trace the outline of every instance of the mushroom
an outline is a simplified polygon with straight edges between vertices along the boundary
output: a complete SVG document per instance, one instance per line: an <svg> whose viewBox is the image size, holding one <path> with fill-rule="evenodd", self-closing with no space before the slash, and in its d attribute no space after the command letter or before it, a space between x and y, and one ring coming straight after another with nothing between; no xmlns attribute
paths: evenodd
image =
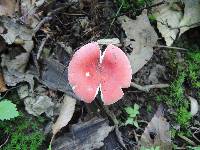
<svg viewBox="0 0 200 150"><path fill-rule="evenodd" d="M100 89L101 93L101 97L105 105L109 105L116 102L121 99L124 94L121 88L128 88L130 85L132 76L132 72L130 63L127 57L123 51L119 48L111 44L109 44L102 55L99 47L97 42L92 42L85 45L76 51L69 64L68 69L68 79L71 86L76 95L85 102L90 103L94 100Z"/></svg>

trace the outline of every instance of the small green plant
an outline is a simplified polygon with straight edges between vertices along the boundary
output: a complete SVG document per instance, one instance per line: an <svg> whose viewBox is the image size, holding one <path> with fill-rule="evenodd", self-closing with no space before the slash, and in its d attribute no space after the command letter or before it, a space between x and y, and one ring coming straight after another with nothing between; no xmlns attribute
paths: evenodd
<svg viewBox="0 0 200 150"><path fill-rule="evenodd" d="M179 124L181 128L180 131L174 130L173 130L172 134L172 138L176 137L178 135L183 135L187 137L189 137L192 135L191 130L186 130L186 129L191 122L191 115L189 111L189 102L185 95L186 94L185 89L187 86L187 90L192 90L196 92L197 98L200 98L200 51L192 51L192 50L181 56L184 58L184 62L180 63L177 59L176 54L174 51L170 51L169 54L171 59L170 60L169 65L171 70L175 70L177 71L172 74L175 74L175 77L169 88L165 89L162 90L161 94L157 96L157 101L165 103L169 108L173 110L171 114L173 118L173 122L174 121Z"/></svg>
<svg viewBox="0 0 200 150"><path fill-rule="evenodd" d="M42 117L43 116L35 117L29 115L25 112L24 111L24 105L23 101L20 100L18 95L16 91L13 90L7 95L6 99L2 99L0 102L1 104L0 113L3 114L3 117L9 118L11 117L7 115L11 113L7 113L11 111L12 117L10 118L17 117L14 119L4 119L2 122L0 118L0 143L5 142L4 138L9 137L9 138L5 145L3 145L0 149L3 150L34 150L45 149L45 147L41 147L45 139L45 136L43 130L43 125L46 120L47 122L46 118ZM6 107L10 109L7 110L2 110ZM17 103L18 110L19 111L17 111L15 103L16 105ZM12 102L10 101L8 100L12 100ZM7 114L5 114L6 111Z"/></svg>
<svg viewBox="0 0 200 150"><path fill-rule="evenodd" d="M122 4L122 11L128 11L132 10L130 11L135 11L139 8L146 6L150 6L151 5L153 0L115 0L115 1L117 4L119 8Z"/></svg>
<svg viewBox="0 0 200 150"><path fill-rule="evenodd" d="M1 101L0 102L0 120L4 121L5 120L9 120L18 116L19 116L19 113L16 108L16 105L14 104L10 101L6 99L5 99Z"/></svg>
<svg viewBox="0 0 200 150"><path fill-rule="evenodd" d="M36 150L40 149L41 145L45 138L45 137L42 130L41 129L42 119L36 118L35 117L33 118L30 116L26 116L22 113L20 111L20 116L13 120L7 120L0 123L0 131L2 131L5 133L0 132L0 138L1 140L4 136L4 134L9 135L9 140L2 148L2 150Z"/></svg>
<svg viewBox="0 0 200 150"><path fill-rule="evenodd" d="M139 126L137 121L136 118L139 113L139 105L135 104L133 105L135 106L131 107L130 106L125 108L125 110L128 115L128 117L125 123L125 125L131 124L132 125L133 125L138 128Z"/></svg>
<svg viewBox="0 0 200 150"><path fill-rule="evenodd" d="M153 110L152 106L149 104L147 106L147 112L151 113Z"/></svg>
<svg viewBox="0 0 200 150"><path fill-rule="evenodd" d="M152 14L151 14L149 15L148 16L149 20L152 21L156 21L156 16Z"/></svg>
<svg viewBox="0 0 200 150"><path fill-rule="evenodd" d="M192 86L195 88L200 88L200 78L199 80L200 72L200 52L198 51L194 51L196 52L189 52L187 55L187 65L188 63L187 72L189 77L191 81Z"/></svg>
<svg viewBox="0 0 200 150"><path fill-rule="evenodd" d="M181 126L186 127L188 126L190 122L191 116L190 112L187 112L189 111L185 108L187 107L180 107L176 113L175 117L176 116L177 123L178 122Z"/></svg>

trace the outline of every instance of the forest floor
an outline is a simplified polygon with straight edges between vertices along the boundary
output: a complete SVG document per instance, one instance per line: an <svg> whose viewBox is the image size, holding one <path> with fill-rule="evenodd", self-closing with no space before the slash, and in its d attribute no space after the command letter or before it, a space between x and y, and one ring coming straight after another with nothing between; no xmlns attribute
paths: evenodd
<svg viewBox="0 0 200 150"><path fill-rule="evenodd" d="M200 52L200 0L189 1L185 0L179 1L145 0L39 0L22 0L17 2L5 0L0 0L0 55L1 59L0 86L1 97L0 102L0 149L7 150L42 150L46 149L65 150L88 150L92 149L107 150L133 149L154 150L185 149L200 150ZM100 92L92 103L81 102L74 93L68 81L67 67L74 53L82 46L93 41L97 41L103 50L107 44L113 44L122 49L129 58L133 72L131 87L123 89L124 95L119 101L106 107L101 100Z"/></svg>

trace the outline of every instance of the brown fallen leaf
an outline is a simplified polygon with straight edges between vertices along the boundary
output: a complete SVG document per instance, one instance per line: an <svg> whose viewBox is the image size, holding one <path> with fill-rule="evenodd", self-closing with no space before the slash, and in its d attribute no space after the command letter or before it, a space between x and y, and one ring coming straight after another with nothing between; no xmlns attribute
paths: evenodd
<svg viewBox="0 0 200 150"><path fill-rule="evenodd" d="M157 27L163 38L165 39L166 43L167 46L171 46L176 38L178 33L179 33L179 29L177 28L179 25L181 19L183 15L183 11L181 10L174 10L172 6L178 4L176 3L178 2L174 1L167 0L166 3L163 4L156 7L153 7L152 12L153 10L153 14L156 18L157 22ZM153 3L154 4L162 2L162 0L154 0Z"/></svg>
<svg viewBox="0 0 200 150"><path fill-rule="evenodd" d="M143 11L141 15L136 18L136 20L134 20L126 16L122 16L118 17L118 21L121 23L123 30L124 30L127 37L124 42L125 44L125 46L130 46L133 50L129 56L128 54L128 57L130 61L133 72L132 73L134 74L142 68L151 58L153 54L153 49L152 47L156 44L158 37L154 29L151 25L147 16L147 12L145 11Z"/></svg>
<svg viewBox="0 0 200 150"><path fill-rule="evenodd" d="M11 60L9 53L8 55L2 54L1 58L2 60L1 65L9 70L17 71L23 73L25 72L25 69L29 60L30 53L26 52L24 53L22 53L14 57L16 58L12 59Z"/></svg>
<svg viewBox="0 0 200 150"><path fill-rule="evenodd" d="M39 63L38 65L40 66L39 70L40 72L40 76L37 77L40 82L45 85L49 88L53 90L58 90L63 92L70 96L74 97L75 99L80 100L74 93L68 81L68 72L67 74L68 69L62 64L57 61L58 60L52 59L42 59Z"/></svg>
<svg viewBox="0 0 200 150"><path fill-rule="evenodd" d="M59 130L68 124L72 117L75 110L76 100L73 98L66 95L65 96L63 100L63 103L61 107L60 113L58 118L54 125L52 127L53 136L55 136L56 133L60 131Z"/></svg>
<svg viewBox="0 0 200 150"><path fill-rule="evenodd" d="M21 10L22 17L20 18L22 22L24 22L27 26L28 24L31 28L35 28L38 24L40 21L40 17L37 12L37 9L46 1L44 0L21 0L20 10Z"/></svg>
<svg viewBox="0 0 200 150"><path fill-rule="evenodd" d="M24 24L20 24L16 19L3 16L0 16L0 27L4 29L7 32L0 33L0 36L4 39L6 43L10 45L14 43L18 45L21 45L27 52L31 52L32 48L33 50L34 44L32 39L33 33L33 31L25 25Z"/></svg>
<svg viewBox="0 0 200 150"><path fill-rule="evenodd" d="M109 126L107 120L99 118L94 118L86 122L81 122L76 124L72 126L69 133L65 133L65 134L57 138L52 144L52 150L91 150L100 148L106 144L106 145L105 149L109 149L109 147L113 147L117 149L120 149L119 143L115 143L116 142L115 140L114 143L111 143L106 143L106 139L104 138L108 137L109 133L115 128L113 126ZM117 137L110 137L113 138L112 140ZM113 142L114 141L109 140L111 142Z"/></svg>
<svg viewBox="0 0 200 150"><path fill-rule="evenodd" d="M7 89L3 75L2 69L0 67L0 92L5 92Z"/></svg>
<svg viewBox="0 0 200 150"><path fill-rule="evenodd" d="M160 105L156 113L152 119L149 123L141 137L140 144L141 142L141 146L148 148L159 146L160 148L160 150L172 150L171 137L169 129L169 124L164 117L163 111L163 107L164 106Z"/></svg>
<svg viewBox="0 0 200 150"><path fill-rule="evenodd" d="M29 83L31 91L33 92L34 84L34 78L33 80L34 76L31 74L26 73L22 73L15 71L10 71L6 69L3 69L3 71L5 82L7 86L16 86L18 83L25 82Z"/></svg>
<svg viewBox="0 0 200 150"><path fill-rule="evenodd" d="M17 4L15 0L1 0L0 3L0 16L4 16L2 15L8 16L12 16L14 14L15 10Z"/></svg>

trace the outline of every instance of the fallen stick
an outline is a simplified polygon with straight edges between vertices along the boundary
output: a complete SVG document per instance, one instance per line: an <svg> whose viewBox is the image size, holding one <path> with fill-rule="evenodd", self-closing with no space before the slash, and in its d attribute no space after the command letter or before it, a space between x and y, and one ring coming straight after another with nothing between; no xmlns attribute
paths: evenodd
<svg viewBox="0 0 200 150"><path fill-rule="evenodd" d="M164 88L169 87L169 84L160 84L148 85L142 86L132 82L131 85L132 87L137 88L137 89L145 92L149 92L151 89L160 88Z"/></svg>

